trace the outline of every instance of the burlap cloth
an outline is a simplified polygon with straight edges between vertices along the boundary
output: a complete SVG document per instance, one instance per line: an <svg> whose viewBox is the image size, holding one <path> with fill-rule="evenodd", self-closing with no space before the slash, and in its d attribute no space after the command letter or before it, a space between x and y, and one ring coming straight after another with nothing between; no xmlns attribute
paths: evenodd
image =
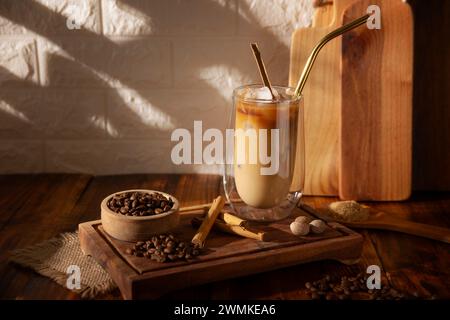
<svg viewBox="0 0 450 320"><path fill-rule="evenodd" d="M61 234L54 238L26 248L17 250L12 253L11 261L18 264L32 269L42 275L50 278L65 288L67 288L67 281L70 274L67 274L68 266L75 265L80 268L80 289L71 289L76 293L80 294L83 299L91 299L100 294L106 293L116 288L116 285L108 274L92 257L84 255L81 250L77 232L70 232Z"/></svg>

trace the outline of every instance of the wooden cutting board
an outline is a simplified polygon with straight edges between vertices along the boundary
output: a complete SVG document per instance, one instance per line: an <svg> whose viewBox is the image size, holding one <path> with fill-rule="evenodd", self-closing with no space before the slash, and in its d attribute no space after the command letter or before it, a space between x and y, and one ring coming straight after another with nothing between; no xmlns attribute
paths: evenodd
<svg viewBox="0 0 450 320"><path fill-rule="evenodd" d="M341 96L341 76L340 72L341 50L341 38L338 37L326 45L321 51L316 61L303 92L305 112L305 180L304 193L310 195L338 195L339 177L339 135ZM342 15L345 8L356 0L336 0L331 3L317 8L315 14L312 27L299 29L294 32L291 43L290 74L289 85L295 87L307 59L313 47L328 33L342 25Z"/></svg>
<svg viewBox="0 0 450 320"><path fill-rule="evenodd" d="M132 256L125 253L126 249L131 247L132 243L117 240L109 236L103 229L100 220L83 223L79 225L80 244L84 253L92 256L105 268L118 286L124 299L133 299L156 298L168 292L186 287L267 271L312 261L327 259L333 259L348 263L356 263L360 256L363 242L362 236L337 223L328 223L325 232L319 235L314 234L302 237L293 236L289 230L290 218L284 221L254 228L270 232L277 241L263 242L223 233L212 231L207 240L207 250L195 260L188 262L158 263L145 258ZM195 215L183 215L177 235L181 240L191 240L195 231L190 225L190 220ZM301 210L297 210L292 219L297 215L309 215Z"/></svg>
<svg viewBox="0 0 450 320"><path fill-rule="evenodd" d="M339 195L343 199L386 201L407 199L411 193L412 159L412 93L413 63L413 19L409 5L401 0L359 0L346 9L343 16L343 23L347 23L365 14L369 5L378 5L381 9L381 30L371 30L362 26L342 36L342 78L340 174Z"/></svg>

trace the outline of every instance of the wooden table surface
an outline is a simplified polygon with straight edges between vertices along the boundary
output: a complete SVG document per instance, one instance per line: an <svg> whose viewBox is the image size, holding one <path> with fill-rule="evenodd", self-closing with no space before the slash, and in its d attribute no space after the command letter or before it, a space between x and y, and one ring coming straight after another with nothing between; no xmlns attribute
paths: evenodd
<svg viewBox="0 0 450 320"><path fill-rule="evenodd" d="M183 205L201 204L210 201L221 192L221 177L213 175L134 175L93 177L88 175L47 174L43 175L10 175L0 176L0 299L79 299L79 297L48 279L24 268L8 263L10 251L43 241L64 232L76 230L78 223L100 219L99 204L104 197L119 190L141 188L163 190L177 197ZM364 270L369 265L379 265L392 286L410 294L425 298L450 298L450 245L417 237L386 231L361 231L365 239L361 262L355 265L346 266L334 261L315 262L255 275L213 283L174 292L164 296L165 299L304 299L309 298L304 289L304 282L317 280L325 275L352 275ZM372 206L406 219L450 228L450 193L416 193L408 202L394 203L371 203ZM311 206L323 205L337 199L329 197L304 197L303 201ZM120 299L120 293L116 291L98 298L109 299Z"/></svg>

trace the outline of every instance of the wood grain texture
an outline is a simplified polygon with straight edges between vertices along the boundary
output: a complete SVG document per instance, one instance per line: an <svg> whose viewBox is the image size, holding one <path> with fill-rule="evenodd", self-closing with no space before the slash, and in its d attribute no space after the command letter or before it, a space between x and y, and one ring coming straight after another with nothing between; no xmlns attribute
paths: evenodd
<svg viewBox="0 0 450 320"><path fill-rule="evenodd" d="M369 5L377 5L381 8L382 18L382 25L380 30L371 30L363 26L343 35L342 40L342 85L340 169L339 174L339 194L342 199L391 201L407 199L410 195L412 176L412 104L413 28L412 14L409 5L401 0L379 0L375 1L361 0L347 8L344 13L344 23L348 23L365 13Z"/></svg>
<svg viewBox="0 0 450 320"><path fill-rule="evenodd" d="M450 191L450 91L450 1L434 1L412 0L410 2L413 10L415 35L414 46L414 96L413 163L413 189L418 190L435 190Z"/></svg>
<svg viewBox="0 0 450 320"><path fill-rule="evenodd" d="M170 291L195 285L267 271L308 262L326 259L331 259L347 261L356 261L360 258L363 240L362 236L336 223L330 223L323 234L313 234L302 237L296 237L289 232L289 220L272 224L260 228L272 233L275 240L270 242L262 242L223 233L217 233L211 234L208 240L208 245L203 254L190 262L183 261L161 264L148 259L133 256L125 253L126 249L130 247L130 243L117 240L109 236L102 228L100 220L80 224L79 229L80 243L83 251L96 259L109 273L118 285L125 299L133 299L154 298ZM176 233L179 238L188 241L196 231L190 226L190 217L185 214ZM299 209L296 215L303 214Z"/></svg>
<svg viewBox="0 0 450 320"><path fill-rule="evenodd" d="M325 2L316 7L315 8L312 21L312 27L326 27L330 25L333 21L334 16L335 12L335 8L333 4L333 1L328 1L330 2Z"/></svg>
<svg viewBox="0 0 450 320"><path fill-rule="evenodd" d="M450 268L450 252L448 244L393 232L370 230L369 236L380 257L383 266L393 286L418 297L450 298L450 277L445 275ZM395 203L377 203L375 209L388 213L392 216L414 222L450 227L450 219L448 208L442 207L439 203L447 203L450 199L450 194L440 194L441 201L434 202L437 193L431 194L422 193L414 196L407 206L400 206Z"/></svg>
<svg viewBox="0 0 450 320"><path fill-rule="evenodd" d="M305 182L304 193L308 195L337 195L339 182L338 164L341 91L340 59L341 55L341 38L338 37L326 45L320 52L303 91L305 112L304 116L305 140ZM335 0L333 4L318 8L314 20L312 28L304 28L296 30L292 36L291 47L290 70L289 85L295 87L307 59L314 46L328 33L342 25L342 11L355 0Z"/></svg>
<svg viewBox="0 0 450 320"><path fill-rule="evenodd" d="M79 222L87 221L100 218L98 207L102 199L115 191L138 188L165 190L179 199L182 206L211 202L221 191L221 177L213 175L161 175L155 174L93 177L78 175L22 175L0 176L1 203L0 216L2 223L0 238L0 299L80 299L80 297L48 279L29 270L12 265L7 262L10 251L40 242L63 232L75 230ZM178 290L164 295L163 299L186 299L190 300L223 299L311 299L304 288L305 282L317 280L327 274L338 276L351 276L366 269L370 265L379 265L389 276L389 283L395 287L410 293L417 293L422 298L434 297L450 299L450 252L447 244L389 231L366 230L362 232L364 241L361 261L357 265L347 266L332 260L313 262L234 279L222 280L211 283ZM376 209L398 218L450 228L450 193L418 193L406 202L369 203ZM324 207L338 199L334 197L303 197L302 201L313 207ZM121 299L119 290L97 298L101 299ZM48 194L68 194L68 197L49 197Z"/></svg>
<svg viewBox="0 0 450 320"><path fill-rule="evenodd" d="M450 229L435 225L413 222L405 219L401 219L391 215L388 213L376 210L368 206L364 206L369 212L368 218L357 221L343 221L334 217L329 215L329 207L314 209L303 204L302 203L301 208L308 212L310 212L326 221L331 221L335 220L348 227L354 229L373 229L394 231L443 242L450 244Z"/></svg>

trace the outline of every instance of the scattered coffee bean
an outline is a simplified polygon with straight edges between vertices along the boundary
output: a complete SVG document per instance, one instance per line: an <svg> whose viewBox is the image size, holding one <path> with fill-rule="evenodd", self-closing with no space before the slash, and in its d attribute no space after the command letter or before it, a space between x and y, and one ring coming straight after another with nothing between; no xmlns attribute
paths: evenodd
<svg viewBox="0 0 450 320"><path fill-rule="evenodd" d="M132 248L127 248L125 253L130 254L140 257L144 257L160 263L172 261L188 260L201 254L200 247L189 242L184 242L177 238L171 234L167 235L163 234L161 235L152 237L152 239L147 241L139 241L134 244Z"/></svg>
<svg viewBox="0 0 450 320"><path fill-rule="evenodd" d="M163 213L171 210L174 204L172 199L164 196L163 194L157 192L153 193L137 192L125 192L114 195L108 202L107 205L109 209L117 213L129 216L149 216Z"/></svg>
<svg viewBox="0 0 450 320"><path fill-rule="evenodd" d="M366 299L375 300L399 300L407 298L411 298L393 288L388 285L384 285L381 289L368 289L366 283L368 275L360 272L357 276L351 277L343 276L338 279L334 279L328 275L321 279L313 282L306 282L305 285L306 290L312 299L319 299L334 300L336 299L343 300L355 298L360 299L366 297Z"/></svg>
<svg viewBox="0 0 450 320"><path fill-rule="evenodd" d="M320 297L316 292L312 292L311 295L311 299L316 300L320 299Z"/></svg>

